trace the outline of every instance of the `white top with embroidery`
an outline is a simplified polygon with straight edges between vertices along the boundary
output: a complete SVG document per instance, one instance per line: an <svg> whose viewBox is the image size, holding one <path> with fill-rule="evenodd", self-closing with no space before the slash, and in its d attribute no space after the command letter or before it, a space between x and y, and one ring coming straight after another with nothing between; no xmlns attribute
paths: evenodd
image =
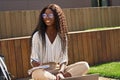
<svg viewBox="0 0 120 80"><path fill-rule="evenodd" d="M33 36L32 41L32 49L31 58L31 62L33 60L42 62L43 63L53 62L61 64L61 63L66 62L68 63L68 56L67 52L68 54L67 47L66 45L66 49L64 53L63 53L61 44L61 40L58 34L57 35L53 43L51 43L47 35L48 34L45 34L46 46L45 52L44 50L43 52L42 45L42 40L41 35L40 37L37 31Z"/></svg>

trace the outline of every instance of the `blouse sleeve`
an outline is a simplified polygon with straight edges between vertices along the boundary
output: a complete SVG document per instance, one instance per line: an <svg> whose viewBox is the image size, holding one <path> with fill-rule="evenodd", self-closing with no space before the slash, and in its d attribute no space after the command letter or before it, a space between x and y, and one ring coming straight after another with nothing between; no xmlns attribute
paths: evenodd
<svg viewBox="0 0 120 80"><path fill-rule="evenodd" d="M66 37L66 47L64 53L62 53L60 64L64 63L65 62L67 66L68 62L68 41Z"/></svg>
<svg viewBox="0 0 120 80"><path fill-rule="evenodd" d="M38 54L41 54L39 53L40 45L40 40L38 32L36 32L33 36L32 41L31 54L31 62L34 60L40 62L40 60Z"/></svg>

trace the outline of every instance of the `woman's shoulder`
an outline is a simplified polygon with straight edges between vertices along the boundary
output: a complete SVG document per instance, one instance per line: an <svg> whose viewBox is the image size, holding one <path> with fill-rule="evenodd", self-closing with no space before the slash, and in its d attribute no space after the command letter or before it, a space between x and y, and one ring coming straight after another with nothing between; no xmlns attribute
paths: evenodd
<svg viewBox="0 0 120 80"><path fill-rule="evenodd" d="M37 31L33 34L33 38L40 38L39 32Z"/></svg>
<svg viewBox="0 0 120 80"><path fill-rule="evenodd" d="M34 36L38 36L39 34L39 32L37 31L33 34L33 38Z"/></svg>

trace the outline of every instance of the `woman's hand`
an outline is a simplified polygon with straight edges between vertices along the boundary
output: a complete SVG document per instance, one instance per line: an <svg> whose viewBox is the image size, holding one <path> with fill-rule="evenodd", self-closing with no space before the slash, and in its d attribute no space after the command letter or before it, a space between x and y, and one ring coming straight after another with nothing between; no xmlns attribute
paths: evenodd
<svg viewBox="0 0 120 80"><path fill-rule="evenodd" d="M60 65L60 69L57 75L56 76L57 79L56 80L64 79L64 75L63 77L65 67L66 67L65 63L64 63Z"/></svg>
<svg viewBox="0 0 120 80"><path fill-rule="evenodd" d="M63 73L58 73L56 76L56 80L64 79Z"/></svg>
<svg viewBox="0 0 120 80"><path fill-rule="evenodd" d="M34 60L32 62L33 67L35 67L40 66L40 62L38 62Z"/></svg>

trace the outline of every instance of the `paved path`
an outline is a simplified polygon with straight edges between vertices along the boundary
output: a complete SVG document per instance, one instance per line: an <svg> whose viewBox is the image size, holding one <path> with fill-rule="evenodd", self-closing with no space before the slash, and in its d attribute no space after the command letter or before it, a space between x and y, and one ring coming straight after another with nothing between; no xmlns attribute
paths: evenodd
<svg viewBox="0 0 120 80"><path fill-rule="evenodd" d="M120 79L113 79L111 78L99 77L99 80L120 80Z"/></svg>

